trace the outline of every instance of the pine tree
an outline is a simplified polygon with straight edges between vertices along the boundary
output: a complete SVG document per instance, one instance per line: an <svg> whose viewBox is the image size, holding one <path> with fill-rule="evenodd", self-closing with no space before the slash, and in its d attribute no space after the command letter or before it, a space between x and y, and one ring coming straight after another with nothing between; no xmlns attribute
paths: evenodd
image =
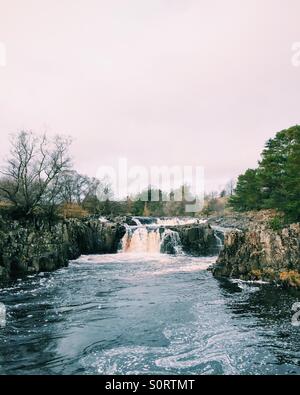
<svg viewBox="0 0 300 395"><path fill-rule="evenodd" d="M284 130L276 134L275 138L268 140L262 153L262 157L257 170L248 169L244 174L239 177L235 193L230 199L230 203L236 210L247 210L265 208L274 208L279 210L286 214L287 219L291 221L300 221L300 126L297 125L286 130Z"/></svg>
<svg viewBox="0 0 300 395"><path fill-rule="evenodd" d="M248 169L244 175L240 175L238 179L236 190L234 195L229 198L229 204L239 211L248 210L259 209L261 206L261 194L259 178L257 174L257 170Z"/></svg>

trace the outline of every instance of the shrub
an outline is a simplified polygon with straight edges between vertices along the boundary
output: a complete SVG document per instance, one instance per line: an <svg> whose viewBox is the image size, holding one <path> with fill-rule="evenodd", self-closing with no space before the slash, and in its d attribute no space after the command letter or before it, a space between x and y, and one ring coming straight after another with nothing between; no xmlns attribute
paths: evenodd
<svg viewBox="0 0 300 395"><path fill-rule="evenodd" d="M285 272L281 272L280 275L280 281L285 285L289 287L300 287L300 273L297 271L287 271Z"/></svg>
<svg viewBox="0 0 300 395"><path fill-rule="evenodd" d="M89 212L81 207L80 205L73 203L68 203L70 204L65 204L61 207L60 212L61 215L65 218L78 218L78 219L87 217L89 216Z"/></svg>
<svg viewBox="0 0 300 395"><path fill-rule="evenodd" d="M275 281L277 277L275 272L274 269L270 268L265 268L267 269L252 269L251 272L251 278L254 280Z"/></svg>
<svg viewBox="0 0 300 395"><path fill-rule="evenodd" d="M284 226L284 222L283 218L279 217L280 216L275 216L275 217L271 219L268 221L268 225L273 231L277 231L281 230Z"/></svg>

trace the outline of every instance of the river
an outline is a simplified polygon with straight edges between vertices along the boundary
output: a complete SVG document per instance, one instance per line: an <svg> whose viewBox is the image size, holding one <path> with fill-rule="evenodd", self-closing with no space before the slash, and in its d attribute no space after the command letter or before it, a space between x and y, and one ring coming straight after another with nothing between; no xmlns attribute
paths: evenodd
<svg viewBox="0 0 300 395"><path fill-rule="evenodd" d="M0 302L4 303L7 309L6 326L0 329L0 374L233 374L300 374L300 327L291 325L292 305L299 300L300 294L295 291L283 290L269 284L247 283L237 280L215 279L207 268L215 261L216 257L190 257L183 254L171 255L153 252L156 238L152 235L148 244L142 241L147 251L132 252L125 235L124 242L128 251L112 255L100 255L84 256L70 263L69 267L50 273L41 273L12 281L0 290ZM137 237L132 238L137 244Z"/></svg>

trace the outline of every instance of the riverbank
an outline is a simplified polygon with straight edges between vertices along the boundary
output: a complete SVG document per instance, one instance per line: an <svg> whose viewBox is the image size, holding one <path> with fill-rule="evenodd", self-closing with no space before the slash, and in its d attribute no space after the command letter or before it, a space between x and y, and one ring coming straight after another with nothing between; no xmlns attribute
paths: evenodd
<svg viewBox="0 0 300 395"><path fill-rule="evenodd" d="M42 221L37 225L30 223L22 223L0 219L0 280L7 280L14 277L29 274L52 271L68 265L68 261L76 259L81 255L100 254L112 254L123 248L124 252L166 253L171 254L183 253L196 256L208 256L217 255L219 248L219 239L215 237L215 232L209 224L197 222L193 223L177 220L160 220L156 218L145 218L145 224L141 224L135 217L118 217L106 219L102 217L91 217L84 219L73 219L63 220L51 225Z"/></svg>
<svg viewBox="0 0 300 395"><path fill-rule="evenodd" d="M245 212L238 212L231 210L221 215L217 214L207 218L207 223L213 226L218 226L225 229L237 229L242 231L246 231L250 229L255 229L259 226L263 225L268 226L269 221L276 216L276 211L272 210L251 211Z"/></svg>
<svg viewBox="0 0 300 395"><path fill-rule="evenodd" d="M280 284L284 286L300 288L300 224L289 224L275 230L271 224L275 213L269 210L254 212L239 214L234 214L232 218L228 217L215 220L210 220L225 226L231 225L230 230L225 233L224 246L212 270L213 274L217 277L225 277L236 278L244 280L258 280L267 281Z"/></svg>
<svg viewBox="0 0 300 395"><path fill-rule="evenodd" d="M119 243L125 232L124 228L120 223L106 222L102 222L98 219L88 219L84 220L74 219L60 221L55 224L51 225L42 222L38 225L34 225L30 223L22 224L16 221L5 221L0 217L0 280L6 280L12 277L44 271L51 271L68 265L68 260L77 258L82 254L93 254L112 253L117 252Z"/></svg>
<svg viewBox="0 0 300 395"><path fill-rule="evenodd" d="M276 230L272 229L270 222L275 214L269 210L257 212L239 213L234 212L221 216L211 216L206 223L198 219L193 223L181 220L142 218L143 225L133 217L117 217L105 219L100 217L62 220L51 226L42 222L38 225L26 224L0 219L0 280L7 280L14 277L34 273L52 271L68 265L68 261L76 259L81 255L116 253L123 244L124 252L140 251L149 253L160 252L171 254L183 253L187 255L200 256L220 255L212 268L212 272L215 277L226 277L252 281L262 280L281 284L287 286L300 288L300 224L292 224Z"/></svg>

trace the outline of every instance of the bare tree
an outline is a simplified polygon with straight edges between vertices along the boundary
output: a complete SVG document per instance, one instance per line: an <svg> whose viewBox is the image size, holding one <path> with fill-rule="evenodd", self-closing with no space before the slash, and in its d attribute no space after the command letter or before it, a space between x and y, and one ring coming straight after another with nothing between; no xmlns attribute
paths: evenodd
<svg viewBox="0 0 300 395"><path fill-rule="evenodd" d="M61 194L62 202L67 203L76 203L80 205L88 198L92 197L97 199L100 201L105 201L112 198L113 196L112 188L110 180L106 177L101 179L93 178L80 174L73 170L62 173L60 178L61 188Z"/></svg>
<svg viewBox="0 0 300 395"><path fill-rule="evenodd" d="M46 135L39 137L30 132L23 131L11 138L11 146L10 157L7 161L7 165L0 171L3 177L0 183L0 190L1 196L23 215L30 216L39 208L55 202L60 192L59 178L64 172L70 168L71 163L68 151L71 139L57 136L50 141Z"/></svg>
<svg viewBox="0 0 300 395"><path fill-rule="evenodd" d="M96 195L99 201L104 202L108 200L112 201L114 197L114 193L111 178L110 180L109 176L105 176L100 179L93 179L92 186L91 184L90 194L95 195Z"/></svg>
<svg viewBox="0 0 300 395"><path fill-rule="evenodd" d="M74 170L70 170L63 173L60 178L61 190L61 196L62 202L67 203L76 203L80 205L89 193L91 186L91 180L87 176L83 176L79 174Z"/></svg>
<svg viewBox="0 0 300 395"><path fill-rule="evenodd" d="M236 180L234 179L232 179L228 181L225 187L225 188L227 195L232 196L236 187Z"/></svg>

